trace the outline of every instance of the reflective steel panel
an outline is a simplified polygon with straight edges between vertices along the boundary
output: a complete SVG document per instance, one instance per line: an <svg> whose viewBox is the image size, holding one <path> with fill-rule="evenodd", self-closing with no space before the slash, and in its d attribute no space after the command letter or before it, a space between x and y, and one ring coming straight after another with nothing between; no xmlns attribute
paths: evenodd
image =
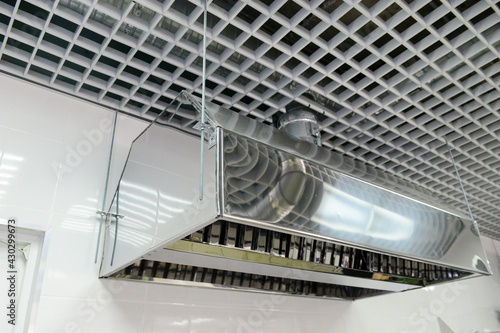
<svg viewBox="0 0 500 333"><path fill-rule="evenodd" d="M322 239L328 239L378 251L400 255L419 260L439 263L475 272L489 273L486 258L474 223L465 218L352 177L260 142L228 131L224 131L222 145L223 192L222 196L224 217L243 222L261 224L297 233L306 234Z"/></svg>
<svg viewBox="0 0 500 333"><path fill-rule="evenodd" d="M204 186L204 201L199 201L200 149L200 139L162 124L163 114L154 121L133 141L110 207L109 212L124 216L117 221L113 218L109 221L109 227L105 229L106 241L104 245L104 257L100 275L106 275L118 270L157 248L175 241L214 221L217 217L216 192L216 158L215 149L209 149L209 143L205 143Z"/></svg>

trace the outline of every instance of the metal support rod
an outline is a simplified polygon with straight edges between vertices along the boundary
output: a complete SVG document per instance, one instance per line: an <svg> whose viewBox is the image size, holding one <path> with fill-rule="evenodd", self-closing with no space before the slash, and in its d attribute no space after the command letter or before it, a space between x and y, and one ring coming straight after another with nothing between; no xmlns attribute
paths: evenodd
<svg viewBox="0 0 500 333"><path fill-rule="evenodd" d="M446 137L447 136L444 137L447 147L448 151L456 173L465 201L470 217L473 222L475 222L473 216L468 200L466 194L462 181L452 153L450 146Z"/></svg>
<svg viewBox="0 0 500 333"><path fill-rule="evenodd" d="M104 195L102 205L102 211L106 210L105 209L105 206L107 193L108 185L110 170L112 156L114 143L115 134L118 112L118 110L115 110L115 116L113 128L112 137L109 156L107 172L105 184ZM100 243L102 229L103 219L103 215L101 215L100 220L96 250L95 259L95 263L97 263Z"/></svg>
<svg viewBox="0 0 500 333"><path fill-rule="evenodd" d="M117 241L118 230L119 220L119 193L120 187L118 187L116 194L116 210L115 223L115 227L114 240L112 253L110 266L113 266L115 252Z"/></svg>
<svg viewBox="0 0 500 333"><path fill-rule="evenodd" d="M203 175L204 153L204 138L205 116L205 102L206 80L206 44L207 22L207 4L208 0L204 0L204 24L203 29L204 27L203 38L203 49L202 72L202 99L201 122L201 142L200 165L200 181L199 196L199 200L203 200Z"/></svg>

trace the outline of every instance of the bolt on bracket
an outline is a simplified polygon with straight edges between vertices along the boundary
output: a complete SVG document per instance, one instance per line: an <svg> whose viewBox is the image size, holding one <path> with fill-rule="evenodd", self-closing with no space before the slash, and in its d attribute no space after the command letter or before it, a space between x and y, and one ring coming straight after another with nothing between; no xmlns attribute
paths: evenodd
<svg viewBox="0 0 500 333"><path fill-rule="evenodd" d="M110 217L112 217L116 219L120 219L124 218L124 215L108 212L102 211L98 211L95 213L101 216L106 217L107 220Z"/></svg>
<svg viewBox="0 0 500 333"><path fill-rule="evenodd" d="M193 127L195 129L201 131L203 128L204 130L208 139L209 147L209 149L213 148L216 144L216 132L215 127L207 123L203 124L201 122L197 122Z"/></svg>

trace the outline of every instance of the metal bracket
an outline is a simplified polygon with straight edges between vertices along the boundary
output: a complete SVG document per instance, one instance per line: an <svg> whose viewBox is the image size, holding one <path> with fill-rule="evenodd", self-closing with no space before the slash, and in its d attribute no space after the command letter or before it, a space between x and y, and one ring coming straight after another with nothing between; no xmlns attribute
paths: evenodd
<svg viewBox="0 0 500 333"><path fill-rule="evenodd" d="M124 215L108 212L102 211L98 211L95 213L101 216L106 217L107 220L110 217L114 217L115 219L119 219L124 218Z"/></svg>
<svg viewBox="0 0 500 333"><path fill-rule="evenodd" d="M211 125L206 123L203 125L202 124L201 122L197 122L193 127L195 129L201 131L203 126L204 126L204 130L207 136L209 145L209 149L213 148L216 144L217 139L216 136L216 132L215 127Z"/></svg>

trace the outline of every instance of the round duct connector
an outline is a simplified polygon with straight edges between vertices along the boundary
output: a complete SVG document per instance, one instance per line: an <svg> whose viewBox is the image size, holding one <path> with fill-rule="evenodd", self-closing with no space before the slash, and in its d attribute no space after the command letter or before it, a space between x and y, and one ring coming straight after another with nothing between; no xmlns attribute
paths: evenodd
<svg viewBox="0 0 500 333"><path fill-rule="evenodd" d="M318 121L315 111L297 102L292 102L286 106L286 113L279 118L278 123L278 129L282 130L303 140L311 142L321 147L321 139Z"/></svg>

